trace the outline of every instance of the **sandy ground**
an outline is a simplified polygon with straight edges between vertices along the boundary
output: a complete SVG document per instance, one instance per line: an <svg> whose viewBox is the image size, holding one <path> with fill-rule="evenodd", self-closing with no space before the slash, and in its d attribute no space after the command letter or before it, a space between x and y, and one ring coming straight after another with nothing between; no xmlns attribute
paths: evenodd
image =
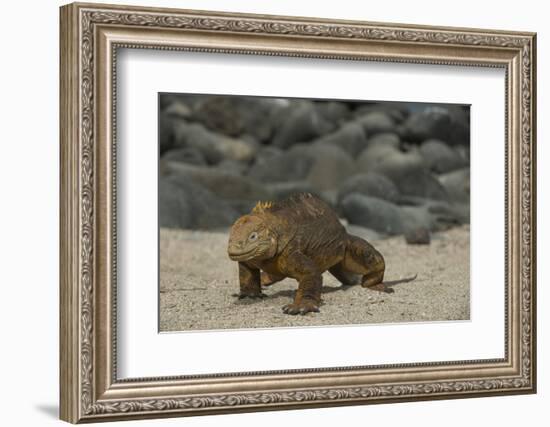
<svg viewBox="0 0 550 427"><path fill-rule="evenodd" d="M282 306L290 302L297 287L297 281L287 279L263 290L267 297L262 300L239 300L234 296L238 291L237 264L228 259L226 254L227 234L223 232L188 231L160 229L160 331L168 331L305 326L456 320L468 320L470 315L469 280L469 226L463 226L432 236L431 245L407 245L403 236L380 240L366 230L362 231L384 256L386 261L386 282L418 275L414 281L393 285L394 293L384 294L357 286L342 289L338 281L327 272L323 278L323 303L320 313L293 316L282 313Z"/></svg>

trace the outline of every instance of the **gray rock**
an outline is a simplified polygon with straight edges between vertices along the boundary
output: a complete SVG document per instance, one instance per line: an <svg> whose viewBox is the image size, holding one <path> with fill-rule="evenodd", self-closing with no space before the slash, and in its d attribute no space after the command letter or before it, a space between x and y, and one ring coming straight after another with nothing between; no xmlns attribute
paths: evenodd
<svg viewBox="0 0 550 427"><path fill-rule="evenodd" d="M276 154L269 158L264 162L256 162L249 171L249 176L259 181L267 183L297 181L306 181L312 186L314 190L320 192L333 189L337 186L354 172L355 166L352 157L337 146L326 144L297 144L289 150L278 155Z"/></svg>
<svg viewBox="0 0 550 427"><path fill-rule="evenodd" d="M186 177L173 175L169 176L162 176L159 180L159 225L162 227L175 228L208 229L230 226L238 217L239 213L228 204L219 199L210 192Z"/></svg>
<svg viewBox="0 0 550 427"><path fill-rule="evenodd" d="M381 145L385 145L390 146L393 148L398 149L400 145L400 137L396 133L388 132L380 133L368 138L368 146Z"/></svg>
<svg viewBox="0 0 550 427"><path fill-rule="evenodd" d="M448 194L450 199L456 203L461 204L470 204L470 168L465 168L457 170L439 176L439 181L445 189Z"/></svg>
<svg viewBox="0 0 550 427"><path fill-rule="evenodd" d="M419 227L420 228L413 229L406 231L405 235L405 239L408 244L430 244L430 232L427 228Z"/></svg>
<svg viewBox="0 0 550 427"><path fill-rule="evenodd" d="M314 160L308 153L294 153L284 152L279 149L279 153L263 149L260 154L250 169L248 175L252 178L265 183L270 183L305 180Z"/></svg>
<svg viewBox="0 0 550 427"><path fill-rule="evenodd" d="M377 111L373 111L359 117L357 117L356 122L360 124L364 129L368 135L374 135L380 133L391 132L395 130L396 124L393 118L388 114L383 112Z"/></svg>
<svg viewBox="0 0 550 427"><path fill-rule="evenodd" d="M241 176L246 174L249 168L249 166L247 163L231 159L224 159L219 163L215 166L218 171L224 172L232 175L236 175Z"/></svg>
<svg viewBox="0 0 550 427"><path fill-rule="evenodd" d="M373 172L355 174L348 179L339 187L337 199L341 201L347 194L355 193L375 197L395 203L399 198L399 192L393 181L383 175Z"/></svg>
<svg viewBox="0 0 550 427"><path fill-rule="evenodd" d="M275 126L272 144L277 147L285 149L299 142L306 142L316 138L333 130L335 126L320 115L311 101L300 100L299 102L293 102L285 109L277 113L275 120Z"/></svg>
<svg viewBox="0 0 550 427"><path fill-rule="evenodd" d="M359 237L369 242L379 240L385 237L385 234L379 232L371 229L356 225L350 224L344 224L346 229L349 234Z"/></svg>
<svg viewBox="0 0 550 427"><path fill-rule="evenodd" d="M273 130L273 125L271 118L277 110L285 108L278 100L270 98L238 96L213 96L207 98L196 107L194 113L194 118L202 123L208 128L214 131L233 137L240 136L244 134L248 134L253 136L259 141L265 141L271 137Z"/></svg>
<svg viewBox="0 0 550 427"><path fill-rule="evenodd" d="M290 195L298 193L309 193L314 194L321 197L320 193L316 192L312 185L307 181L304 180L300 181L278 182L270 184L267 184L266 187L270 193L273 200L282 200L288 198Z"/></svg>
<svg viewBox="0 0 550 427"><path fill-rule="evenodd" d="M188 179L195 182L219 197L229 200L249 200L253 201L262 200L268 200L270 195L269 191L256 181L248 177L233 174L210 167L200 167L180 163L166 162L164 168L164 173L177 176L182 180Z"/></svg>
<svg viewBox="0 0 550 427"><path fill-rule="evenodd" d="M367 146L367 140L364 128L357 123L351 122L344 125L334 132L324 136L317 140L316 143L323 144L331 144L341 148L352 156L356 156Z"/></svg>
<svg viewBox="0 0 550 427"><path fill-rule="evenodd" d="M192 111L190 107L179 99L175 99L173 102L164 109L163 113L173 118L179 119L183 119L185 120L191 118L192 114Z"/></svg>
<svg viewBox="0 0 550 427"><path fill-rule="evenodd" d="M229 159L246 162L252 160L257 150L256 146L248 140L231 138L211 131L196 123L190 124L180 120L176 125L174 131L175 145L179 147L191 147L195 148L201 152L209 164L216 164L225 159Z"/></svg>
<svg viewBox="0 0 550 427"><path fill-rule="evenodd" d="M189 204L190 201L185 189L173 182L172 180L162 176L159 180L158 194L159 206L159 226L170 228L191 228L193 224L192 208Z"/></svg>
<svg viewBox="0 0 550 427"><path fill-rule="evenodd" d="M391 146L382 144L375 144L368 147L360 156L357 162L359 170L363 172L375 172L384 175L392 180L403 195L407 195L442 200L447 198L446 191L436 178L426 169L424 161L417 151L403 152Z"/></svg>
<svg viewBox="0 0 550 427"><path fill-rule="evenodd" d="M172 161L186 163L194 165L203 166L207 165L206 159L202 153L197 148L193 147L184 147L182 148L178 148L167 151L162 155L162 159L168 161Z"/></svg>
<svg viewBox="0 0 550 427"><path fill-rule="evenodd" d="M174 129L174 119L167 114L161 113L159 117L159 144L160 152L163 153L173 147L175 142Z"/></svg>
<svg viewBox="0 0 550 427"><path fill-rule="evenodd" d="M430 170L436 173L444 173L465 167L467 163L465 159L458 152L442 141L434 139L430 139L422 143L420 147L420 153L424 159L427 166Z"/></svg>
<svg viewBox="0 0 550 427"><path fill-rule="evenodd" d="M469 144L469 118L463 108L456 106L431 106L421 111L415 112L408 117L403 126L403 133L405 138L413 142L421 142L430 139L439 139L454 145L457 144Z"/></svg>
<svg viewBox="0 0 550 427"><path fill-rule="evenodd" d="M375 102L373 103L368 103L361 105L355 109L353 113L355 117L360 117L372 112L380 112L389 115L393 119L395 123L399 123L403 121L408 115L409 111L407 107L407 103L391 102L385 102L379 103Z"/></svg>
<svg viewBox="0 0 550 427"><path fill-rule="evenodd" d="M319 115L329 122L336 126L346 121L351 116L351 112L349 106L343 102L333 101L315 101L315 107Z"/></svg>
<svg viewBox="0 0 550 427"><path fill-rule="evenodd" d="M306 179L316 191L322 192L323 191L336 189L340 184L355 172L355 165L352 157L338 146L322 144L306 145L301 144L293 147L288 154L291 156L309 156L312 162L307 174Z"/></svg>
<svg viewBox="0 0 550 427"><path fill-rule="evenodd" d="M400 208L393 204L384 200L372 197L352 193L346 196L342 201L340 205L344 216L351 224L359 225L376 231L392 235L402 233L405 229Z"/></svg>
<svg viewBox="0 0 550 427"><path fill-rule="evenodd" d="M442 201L420 198L414 198L414 200L409 199L410 204L402 206L402 212L406 217L407 229L426 228L432 231L442 231L461 224L469 223L469 208L466 209L465 206L447 202L448 201Z"/></svg>

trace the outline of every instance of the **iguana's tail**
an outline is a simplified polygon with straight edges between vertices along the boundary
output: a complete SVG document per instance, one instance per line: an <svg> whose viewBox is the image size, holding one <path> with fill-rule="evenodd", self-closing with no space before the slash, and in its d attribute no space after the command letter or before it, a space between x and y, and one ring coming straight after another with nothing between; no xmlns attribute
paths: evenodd
<svg viewBox="0 0 550 427"><path fill-rule="evenodd" d="M417 274L416 274L413 276L408 278L400 279L389 281L384 281L383 284L388 287L393 287L394 285L411 282L417 278Z"/></svg>

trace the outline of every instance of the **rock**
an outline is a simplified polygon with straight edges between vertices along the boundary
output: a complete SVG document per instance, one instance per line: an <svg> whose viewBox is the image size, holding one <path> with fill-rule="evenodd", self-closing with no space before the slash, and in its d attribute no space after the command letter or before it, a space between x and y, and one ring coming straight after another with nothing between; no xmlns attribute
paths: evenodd
<svg viewBox="0 0 550 427"><path fill-rule="evenodd" d="M314 160L308 153L294 153L284 152L278 149L279 153L263 149L260 154L248 172L249 176L259 181L266 183L272 183L305 180Z"/></svg>
<svg viewBox="0 0 550 427"><path fill-rule="evenodd" d="M359 106L354 110L353 115L356 117L360 117L373 112L380 112L389 115L393 119L395 123L399 123L403 121L408 115L409 111L407 107L408 103L392 102L373 102L371 103L365 103Z"/></svg>
<svg viewBox="0 0 550 427"><path fill-rule="evenodd" d="M259 181L267 183L297 181L306 181L312 186L314 191L322 192L322 191L334 189L354 172L355 166L351 156L338 147L326 144L297 144L287 151L271 157L265 162L256 162L249 171L249 176Z"/></svg>
<svg viewBox="0 0 550 427"><path fill-rule="evenodd" d="M386 164L389 158L394 155L399 156L403 156L403 153L396 146L386 143L382 143L381 141L376 143L369 143L368 147L364 150L361 153L357 159L357 167L358 171L367 173L386 168ZM423 162L420 158L411 158L410 160L415 164Z"/></svg>
<svg viewBox="0 0 550 427"><path fill-rule="evenodd" d="M440 139L453 145L460 144L464 144L469 145L469 133L470 129L468 116L462 107L456 106L431 106L421 111L412 113L405 122L403 126L403 131L404 137L412 142L417 142L419 143L428 139Z"/></svg>
<svg viewBox="0 0 550 427"><path fill-rule="evenodd" d="M293 147L288 154L291 156L309 156L312 162L307 174L306 179L316 191L323 192L323 191L336 189L341 183L355 172L355 165L351 156L339 147L332 145L321 144L307 145L300 144Z"/></svg>
<svg viewBox="0 0 550 427"><path fill-rule="evenodd" d="M278 182L266 185L267 190L271 193L271 199L276 200L282 200L288 198L290 195L298 193L311 193L316 195L322 198L321 194L316 191L308 181L304 180L300 181Z"/></svg>
<svg viewBox="0 0 550 427"><path fill-rule="evenodd" d="M159 180L159 227L201 229L209 229L229 226L239 217L239 213L226 203L219 199L210 192L186 177L173 175L169 176L161 176Z"/></svg>
<svg viewBox="0 0 550 427"><path fill-rule="evenodd" d="M362 195L375 197L395 203L399 198L399 192L393 181L383 175L373 172L355 174L349 178L339 187L337 199L341 201L346 195L353 193L363 194Z"/></svg>
<svg viewBox="0 0 550 427"><path fill-rule="evenodd" d="M349 106L343 102L333 101L324 101L320 100L315 102L314 103L316 109L320 116L335 126L339 125L351 117L351 112Z"/></svg>
<svg viewBox="0 0 550 427"><path fill-rule="evenodd" d="M443 231L458 225L469 223L469 208L465 210L463 205L458 205L450 202L417 198L417 205L410 205L402 206L402 211L406 225L406 230L421 228L426 228L432 231Z"/></svg>
<svg viewBox="0 0 550 427"><path fill-rule="evenodd" d="M229 200L247 200L256 201L269 199L270 193L259 183L248 177L233 174L210 167L200 167L180 163L166 162L164 169L165 173L177 176L182 180L189 179L199 184L203 187L219 197Z"/></svg>
<svg viewBox="0 0 550 427"><path fill-rule="evenodd" d="M334 130L334 125L321 116L311 101L306 101L302 100L299 102L293 102L288 107L283 110L278 112L275 121L275 126L272 144L277 147L285 149L299 142L306 142Z"/></svg>
<svg viewBox="0 0 550 427"><path fill-rule="evenodd" d="M428 210L427 206L423 205L424 206L401 206L401 213L403 225L403 231L406 232L410 230L414 230L420 228L425 228L432 231L434 224L434 219Z"/></svg>
<svg viewBox="0 0 550 427"><path fill-rule="evenodd" d="M368 135L374 135L380 133L391 132L395 130L396 126L394 119L388 114L383 112L378 111L374 111L361 116L356 118L356 122L360 124Z"/></svg>
<svg viewBox="0 0 550 427"><path fill-rule="evenodd" d="M384 200L359 194L353 193L346 196L342 201L340 205L344 216L351 224L359 225L376 231L388 234L401 234L404 230L404 225L400 208L393 204Z"/></svg>
<svg viewBox="0 0 550 427"><path fill-rule="evenodd" d="M341 148L352 156L356 156L367 146L367 140L364 128L357 123L351 122L344 125L334 132L324 136L317 140L316 143L321 144L331 144Z"/></svg>
<svg viewBox="0 0 550 427"><path fill-rule="evenodd" d="M203 166L208 165L204 156L197 148L193 147L184 147L167 151L162 155L162 159L168 161L173 161L191 164L194 165Z"/></svg>
<svg viewBox="0 0 550 427"><path fill-rule="evenodd" d="M159 143L160 153L163 153L170 149L174 146L175 140L174 123L174 119L167 114L161 113L159 116Z"/></svg>
<svg viewBox="0 0 550 427"><path fill-rule="evenodd" d="M161 177L159 180L158 192L159 208L159 226L170 228L191 228L193 223L192 212L188 196L184 189L165 177Z"/></svg>
<svg viewBox="0 0 550 427"><path fill-rule="evenodd" d="M220 163L216 165L216 169L219 171L234 175L242 176L246 174L249 168L247 163L231 159L223 159Z"/></svg>
<svg viewBox="0 0 550 427"><path fill-rule="evenodd" d="M405 195L410 195L428 198L438 200L448 200L448 195L445 189L440 183L437 178L425 169L417 168L411 168L392 174L391 178L394 182L401 193Z"/></svg>
<svg viewBox="0 0 550 427"><path fill-rule="evenodd" d="M386 145L396 149L398 149L400 145L400 137L396 133L388 132L380 133L368 138L368 146L381 145Z"/></svg>
<svg viewBox="0 0 550 427"><path fill-rule="evenodd" d="M430 244L430 233L427 228L419 227L419 228L408 230L405 234L405 239L408 244Z"/></svg>
<svg viewBox="0 0 550 427"><path fill-rule="evenodd" d="M174 131L175 145L179 147L191 147L195 148L201 152L209 164L216 164L225 159L229 159L246 162L252 160L258 148L254 144L247 140L231 138L208 130L201 125L196 123L191 124L181 121L177 123Z"/></svg>
<svg viewBox="0 0 550 427"><path fill-rule="evenodd" d="M448 194L450 199L456 203L461 204L470 204L470 168L468 167L444 174L439 176L439 181L445 189Z"/></svg>
<svg viewBox="0 0 550 427"><path fill-rule="evenodd" d="M424 161L417 151L403 152L389 145L381 144L370 145L361 154L357 162L358 170L365 172L376 172L389 178L393 181L400 193L407 195L442 200L447 198L446 191L436 178L426 169Z"/></svg>
<svg viewBox="0 0 550 427"><path fill-rule="evenodd" d="M179 99L175 99L173 102L164 109L164 114L165 114L173 118L185 119L189 119L192 115L192 111L190 107Z"/></svg>
<svg viewBox="0 0 550 427"><path fill-rule="evenodd" d="M436 173L444 173L463 168L467 164L465 160L457 151L450 147L442 141L434 139L430 139L422 143L420 147L420 153L424 159L427 166L430 170Z"/></svg>
<svg viewBox="0 0 550 427"><path fill-rule="evenodd" d="M206 99L196 107L194 114L194 118L202 123L209 129L219 133L234 137L246 134L253 135L257 141L265 141L271 137L273 131L271 118L277 110L284 108L284 105L276 99L270 98L239 96L211 96Z"/></svg>
<svg viewBox="0 0 550 427"><path fill-rule="evenodd" d="M371 241L379 240L383 238L384 234L374 230L360 226L351 224L344 224L348 233L355 236L359 237L370 242Z"/></svg>

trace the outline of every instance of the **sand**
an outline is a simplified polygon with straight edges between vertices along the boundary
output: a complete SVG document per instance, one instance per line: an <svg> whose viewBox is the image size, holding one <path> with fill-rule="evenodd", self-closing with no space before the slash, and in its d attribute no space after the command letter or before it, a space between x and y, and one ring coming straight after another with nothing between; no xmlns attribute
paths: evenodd
<svg viewBox="0 0 550 427"><path fill-rule="evenodd" d="M161 332L174 331L332 325L461 320L468 320L470 316L469 263L470 232L468 225L432 235L432 242L428 245L408 245L402 236L382 239L367 230L362 231L386 258L386 282L417 276L414 281L393 285L394 293L386 294L356 286L343 289L337 280L327 272L323 277L323 302L320 313L293 316L282 313L282 306L290 302L297 287L297 281L287 279L263 290L267 297L261 300L238 300L235 295L239 290L236 264L226 256L227 232L214 232L160 229L160 328Z"/></svg>

